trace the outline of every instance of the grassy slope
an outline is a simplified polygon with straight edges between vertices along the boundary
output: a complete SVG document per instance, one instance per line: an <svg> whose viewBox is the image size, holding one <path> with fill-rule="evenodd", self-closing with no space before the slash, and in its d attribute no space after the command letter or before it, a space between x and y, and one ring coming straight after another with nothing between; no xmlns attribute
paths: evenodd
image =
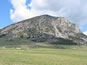
<svg viewBox="0 0 87 65"><path fill-rule="evenodd" d="M70 43L74 43L70 41L67 43L67 41L65 40L59 39L62 40L63 43L60 42L56 43L58 42L54 43L42 42L35 42L31 41L28 39L21 39L19 38L11 40L8 40L8 38L0 38L0 47L4 48L2 47L9 48L65 48L69 42ZM72 44L68 45L71 46L71 45ZM60 43L60 44L59 45L59 43ZM62 44L63 44L63 45L62 46Z"/></svg>
<svg viewBox="0 0 87 65"><path fill-rule="evenodd" d="M74 49L76 48L72 49L59 49L45 48L28 49L24 50L26 49L19 49L21 50L15 49L0 49L0 65L87 65L87 48L85 47L86 48L82 48L84 47L80 48Z"/></svg>

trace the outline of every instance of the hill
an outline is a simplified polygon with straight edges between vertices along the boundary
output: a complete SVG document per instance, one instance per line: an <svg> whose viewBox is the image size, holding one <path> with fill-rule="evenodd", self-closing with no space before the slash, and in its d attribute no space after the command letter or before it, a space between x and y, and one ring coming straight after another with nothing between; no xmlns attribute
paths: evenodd
<svg viewBox="0 0 87 65"><path fill-rule="evenodd" d="M18 45L22 44L24 45L28 44L30 45L32 41L32 44L39 43L55 44L58 45L58 44L65 45L86 45L87 43L87 36L82 33L79 28L76 24L72 24L70 21L63 17L55 17L48 15L41 15L43 16L38 16L30 19L24 20L14 24L8 26L0 30L0 42L1 40L0 44L3 45Z"/></svg>

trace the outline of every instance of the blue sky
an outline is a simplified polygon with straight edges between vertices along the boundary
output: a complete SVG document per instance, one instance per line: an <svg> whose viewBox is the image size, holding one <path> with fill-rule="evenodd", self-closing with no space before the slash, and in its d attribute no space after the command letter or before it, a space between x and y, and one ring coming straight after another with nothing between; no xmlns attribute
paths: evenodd
<svg viewBox="0 0 87 65"><path fill-rule="evenodd" d="M75 0L77 1L71 0L49 0L51 1L47 0L1 0L0 3L0 28L2 28L9 25L25 19L34 17L35 16L44 15L42 14L47 14L55 16L59 16L58 17L60 16L65 17L71 21L73 23L77 24L80 28L82 32L86 32L87 34L87 0Z"/></svg>
<svg viewBox="0 0 87 65"><path fill-rule="evenodd" d="M8 25L13 23L10 18L10 12L9 11L11 7L10 1L8 0L1 0L0 3L0 28L2 28Z"/></svg>
<svg viewBox="0 0 87 65"><path fill-rule="evenodd" d="M10 9L13 8L11 4L10 0L1 0L0 3L0 28L2 28L9 25L14 23L10 18ZM28 0L26 3L27 6L31 1L32 0Z"/></svg>

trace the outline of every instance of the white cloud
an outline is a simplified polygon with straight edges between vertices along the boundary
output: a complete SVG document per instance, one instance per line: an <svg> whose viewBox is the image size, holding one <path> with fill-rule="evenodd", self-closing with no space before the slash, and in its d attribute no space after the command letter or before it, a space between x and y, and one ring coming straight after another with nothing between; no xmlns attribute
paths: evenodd
<svg viewBox="0 0 87 65"><path fill-rule="evenodd" d="M71 22L78 24L78 25L82 25L87 24L86 20L87 22L87 12L86 14L87 8L87 0L75 0L77 1L71 0L50 0L49 2L49 0L32 0L32 8L33 8L38 12L39 10L39 13L45 10L45 11L44 13L40 13L43 14L48 13L49 14L57 16L62 16L66 17L71 20L73 21ZM46 12L46 11L51 11L53 13ZM39 2L40 1L41 1L41 3ZM43 1L43 5L42 2L42 1Z"/></svg>
<svg viewBox="0 0 87 65"><path fill-rule="evenodd" d="M11 14L11 17L12 21L16 22L24 19L33 17L38 15L47 14L55 16L61 16L66 17L72 21L74 23L78 24L80 26L87 24L87 0L32 0L30 4L27 6L26 4L27 0L11 0L11 2L13 6L14 9L12 9L10 10ZM31 6L31 10L28 8L26 7Z"/></svg>
<svg viewBox="0 0 87 65"><path fill-rule="evenodd" d="M84 35L87 35L87 31L82 33L86 34Z"/></svg>
<svg viewBox="0 0 87 65"><path fill-rule="evenodd" d="M30 11L29 7L28 9L26 5L26 0L11 0L11 2L13 6L14 9L10 9L10 11L11 17L10 17L13 22L17 22L25 19L30 18L34 16L35 16L35 14L33 10Z"/></svg>

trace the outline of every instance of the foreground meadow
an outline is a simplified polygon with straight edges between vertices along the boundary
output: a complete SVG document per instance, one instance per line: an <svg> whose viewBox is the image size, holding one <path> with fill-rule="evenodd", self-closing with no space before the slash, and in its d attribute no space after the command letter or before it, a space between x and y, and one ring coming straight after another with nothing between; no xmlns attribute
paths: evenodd
<svg viewBox="0 0 87 65"><path fill-rule="evenodd" d="M5 49L0 48L0 65L87 65L87 48L86 47L82 47L80 48L66 49L57 49L47 48L43 48L29 49L22 49L18 48L20 49L4 48Z"/></svg>

